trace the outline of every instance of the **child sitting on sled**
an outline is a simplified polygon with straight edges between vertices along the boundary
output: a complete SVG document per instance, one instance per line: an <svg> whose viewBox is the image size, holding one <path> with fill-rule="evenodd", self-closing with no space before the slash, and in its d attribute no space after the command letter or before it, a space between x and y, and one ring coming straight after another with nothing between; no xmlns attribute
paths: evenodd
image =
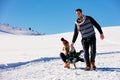
<svg viewBox="0 0 120 80"><path fill-rule="evenodd" d="M75 48L74 47L70 47L69 44L69 42L63 38L61 38L61 40L64 46L63 49L64 52L62 52L61 51L60 56L63 61L65 65L64 68L70 68L70 66L71 62L74 66L76 69L76 67L75 63L79 61L84 62L84 59L78 56L82 55L80 54L84 52L83 50L80 50L80 52L76 52Z"/></svg>

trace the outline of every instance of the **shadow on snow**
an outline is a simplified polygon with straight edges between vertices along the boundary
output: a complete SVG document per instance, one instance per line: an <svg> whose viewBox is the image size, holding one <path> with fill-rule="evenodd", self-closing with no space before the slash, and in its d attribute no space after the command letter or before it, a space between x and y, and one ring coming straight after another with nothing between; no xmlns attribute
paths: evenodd
<svg viewBox="0 0 120 80"><path fill-rule="evenodd" d="M120 68L110 68L110 67L103 67L103 68L101 67L101 68L98 68L95 71L108 71L108 72L120 72ZM85 68L78 68L79 69L85 70ZM94 70L93 71L94 71Z"/></svg>
<svg viewBox="0 0 120 80"><path fill-rule="evenodd" d="M102 68L97 68L98 71L107 71L116 72L120 72L120 68L113 68L106 67Z"/></svg>
<svg viewBox="0 0 120 80"><path fill-rule="evenodd" d="M19 66L25 65L31 63L43 61L46 62L53 60L60 59L60 57L43 57L45 58L36 59L31 61L23 62L14 63L10 63L5 65L6 64L0 64L0 69L6 69L11 68L15 68Z"/></svg>
<svg viewBox="0 0 120 80"><path fill-rule="evenodd" d="M59 57L43 57L45 58L41 58L30 61L22 62L15 63L11 63L4 65L6 64L0 64L0 69L3 69L14 68L24 65L31 63L43 61L46 62L53 60L56 60L61 58ZM120 72L120 68L98 68L98 70L103 71L115 71ZM120 51L113 51L111 52L107 52L99 53L96 55L100 55L111 54L115 54L120 53Z"/></svg>
<svg viewBox="0 0 120 80"><path fill-rule="evenodd" d="M120 51L110 51L112 52L107 52L97 53L97 55L101 55L110 54L116 54L120 53Z"/></svg>

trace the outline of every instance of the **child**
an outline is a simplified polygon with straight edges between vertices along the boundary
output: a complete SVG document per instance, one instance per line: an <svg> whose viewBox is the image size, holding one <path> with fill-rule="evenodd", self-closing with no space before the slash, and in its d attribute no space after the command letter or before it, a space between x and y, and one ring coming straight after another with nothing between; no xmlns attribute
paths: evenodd
<svg viewBox="0 0 120 80"><path fill-rule="evenodd" d="M69 50L69 42L63 38L61 38L61 40L64 46L62 50L64 51L64 53L60 53L60 57L61 57L65 65L64 68L70 68L70 64L66 61Z"/></svg>
<svg viewBox="0 0 120 80"><path fill-rule="evenodd" d="M65 54L66 56L69 51L69 42L63 38L61 38L61 40L63 44L64 45L63 50Z"/></svg>
<svg viewBox="0 0 120 80"><path fill-rule="evenodd" d="M64 52L62 53L61 51L60 56L63 61L65 65L64 68L70 68L70 63L74 63L79 61L84 62L84 59L79 57L80 55L83 51L81 50L80 52L76 52L74 47L70 47L69 44L69 42L63 38L61 38L61 40L64 46L63 49Z"/></svg>

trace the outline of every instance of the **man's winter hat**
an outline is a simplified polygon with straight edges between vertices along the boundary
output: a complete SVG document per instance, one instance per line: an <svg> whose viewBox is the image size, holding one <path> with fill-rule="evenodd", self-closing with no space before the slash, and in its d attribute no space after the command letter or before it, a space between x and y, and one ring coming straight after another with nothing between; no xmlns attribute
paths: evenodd
<svg viewBox="0 0 120 80"><path fill-rule="evenodd" d="M69 42L63 38L61 38L61 42L62 40L63 44L67 44Z"/></svg>

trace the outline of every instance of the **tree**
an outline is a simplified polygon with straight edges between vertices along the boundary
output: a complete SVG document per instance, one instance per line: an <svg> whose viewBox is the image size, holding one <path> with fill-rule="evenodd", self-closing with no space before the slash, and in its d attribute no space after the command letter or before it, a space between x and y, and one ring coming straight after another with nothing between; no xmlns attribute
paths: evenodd
<svg viewBox="0 0 120 80"><path fill-rule="evenodd" d="M31 27L29 27L30 32L31 31Z"/></svg>

